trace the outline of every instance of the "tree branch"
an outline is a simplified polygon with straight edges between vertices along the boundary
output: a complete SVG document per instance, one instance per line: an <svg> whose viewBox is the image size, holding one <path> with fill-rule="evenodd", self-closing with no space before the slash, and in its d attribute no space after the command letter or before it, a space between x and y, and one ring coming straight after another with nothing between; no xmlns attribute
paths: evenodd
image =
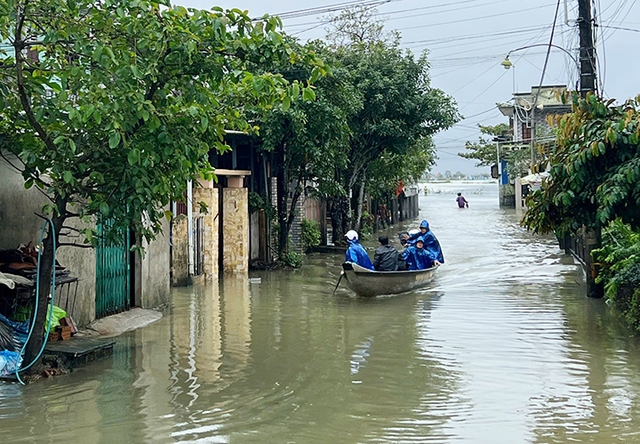
<svg viewBox="0 0 640 444"><path fill-rule="evenodd" d="M60 242L56 245L59 247L65 246L69 247L82 248L92 249L94 248L93 245L87 244L81 244L64 242Z"/></svg>
<svg viewBox="0 0 640 444"><path fill-rule="evenodd" d="M23 8L18 7L16 12L17 16L17 24L14 37L14 43L16 66L16 74L18 91L23 109L29 122L36 131L43 142L51 151L56 151L56 146L44 129L37 120L30 103L27 94L24 83L23 68L24 58L22 54L25 43L22 39L22 35L26 12L29 0L25 0Z"/></svg>

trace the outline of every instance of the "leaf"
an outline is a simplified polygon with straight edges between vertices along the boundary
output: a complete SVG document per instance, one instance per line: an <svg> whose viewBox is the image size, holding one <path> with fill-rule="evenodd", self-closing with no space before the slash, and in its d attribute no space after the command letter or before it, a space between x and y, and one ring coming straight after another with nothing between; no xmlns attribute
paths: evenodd
<svg viewBox="0 0 640 444"><path fill-rule="evenodd" d="M119 145L121 138L121 136L119 132L112 132L109 138L109 148L113 149Z"/></svg>
<svg viewBox="0 0 640 444"><path fill-rule="evenodd" d="M99 208L100 213L103 215L108 215L110 207L109 206L106 202L101 202Z"/></svg>
<svg viewBox="0 0 640 444"><path fill-rule="evenodd" d="M68 184L69 182L70 184L73 180L73 174L69 171L68 170L63 172L63 181Z"/></svg>
<svg viewBox="0 0 640 444"><path fill-rule="evenodd" d="M268 35L269 35L269 39L274 43L276 44L280 44L282 41L282 37L279 33L274 31L270 31Z"/></svg>
<svg viewBox="0 0 640 444"><path fill-rule="evenodd" d="M309 88L304 88L303 93L303 98L308 101L313 101L316 99L316 95L312 88L307 87Z"/></svg>
<svg viewBox="0 0 640 444"><path fill-rule="evenodd" d="M315 83L318 80L322 73L320 68L316 67L315 66L312 70L312 74L309 80L311 83Z"/></svg>
<svg viewBox="0 0 640 444"><path fill-rule="evenodd" d="M285 96L282 101L282 107L284 111L286 111L290 108L291 102L291 100L289 96Z"/></svg>
<svg viewBox="0 0 640 444"><path fill-rule="evenodd" d="M128 159L128 163L132 166L136 164L140 161L140 152L141 151L136 148L134 148L129 151L127 158Z"/></svg>

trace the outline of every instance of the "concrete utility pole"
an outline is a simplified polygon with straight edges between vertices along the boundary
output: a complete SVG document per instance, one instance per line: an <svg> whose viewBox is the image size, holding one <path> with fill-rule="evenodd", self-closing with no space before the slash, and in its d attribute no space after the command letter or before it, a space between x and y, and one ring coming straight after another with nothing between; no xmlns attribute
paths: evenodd
<svg viewBox="0 0 640 444"><path fill-rule="evenodd" d="M593 40L593 34L592 29L593 23L591 11L591 0L578 0L578 4L579 16L577 21L579 26L580 48L579 60L580 62L580 91L581 97L586 97L587 93L596 91L595 52Z"/></svg>
<svg viewBox="0 0 640 444"><path fill-rule="evenodd" d="M596 93L595 51L593 40L593 21L591 13L591 0L578 0L579 12L578 20L580 43L580 52L579 56L580 66L580 94L582 98L585 98L589 92ZM587 294L591 297L603 297L603 288L602 284L596 284L595 279L598 273L597 266L591 261L591 250L601 247L601 230L598 228L592 231L583 228L582 238L584 239L584 260L586 261L587 273Z"/></svg>

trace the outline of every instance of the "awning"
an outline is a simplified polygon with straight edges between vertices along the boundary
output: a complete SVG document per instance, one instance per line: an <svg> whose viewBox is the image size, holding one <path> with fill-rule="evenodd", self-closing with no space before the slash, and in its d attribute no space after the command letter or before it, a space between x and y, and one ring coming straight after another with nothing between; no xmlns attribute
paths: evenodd
<svg viewBox="0 0 640 444"><path fill-rule="evenodd" d="M521 184L525 185L540 186L542 182L543 179L549 176L549 172L544 172L540 173L536 173L530 174L521 178L520 177Z"/></svg>

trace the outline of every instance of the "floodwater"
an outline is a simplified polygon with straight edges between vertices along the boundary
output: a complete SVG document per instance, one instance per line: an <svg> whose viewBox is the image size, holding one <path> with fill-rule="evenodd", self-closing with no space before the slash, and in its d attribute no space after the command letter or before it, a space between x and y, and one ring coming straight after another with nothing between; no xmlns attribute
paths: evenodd
<svg viewBox="0 0 640 444"><path fill-rule="evenodd" d="M301 270L251 273L248 279L226 278L217 285L174 289L171 307L161 321L118 338L114 356L66 375L27 386L0 383L0 427L3 442L12 443L439 443L640 443L640 360L639 341L603 301L583 297L582 272L550 237L534 236L520 227L514 210L499 210L496 184L429 184L429 195L420 197L421 217L428 219L444 250L446 260L431 288L396 296L361 301L342 285L333 296L343 255L313 255ZM457 209L454 198L461 190L470 203L470 209ZM403 228L398 225L389 230L390 238ZM377 242L369 239L364 245L373 248Z"/></svg>

